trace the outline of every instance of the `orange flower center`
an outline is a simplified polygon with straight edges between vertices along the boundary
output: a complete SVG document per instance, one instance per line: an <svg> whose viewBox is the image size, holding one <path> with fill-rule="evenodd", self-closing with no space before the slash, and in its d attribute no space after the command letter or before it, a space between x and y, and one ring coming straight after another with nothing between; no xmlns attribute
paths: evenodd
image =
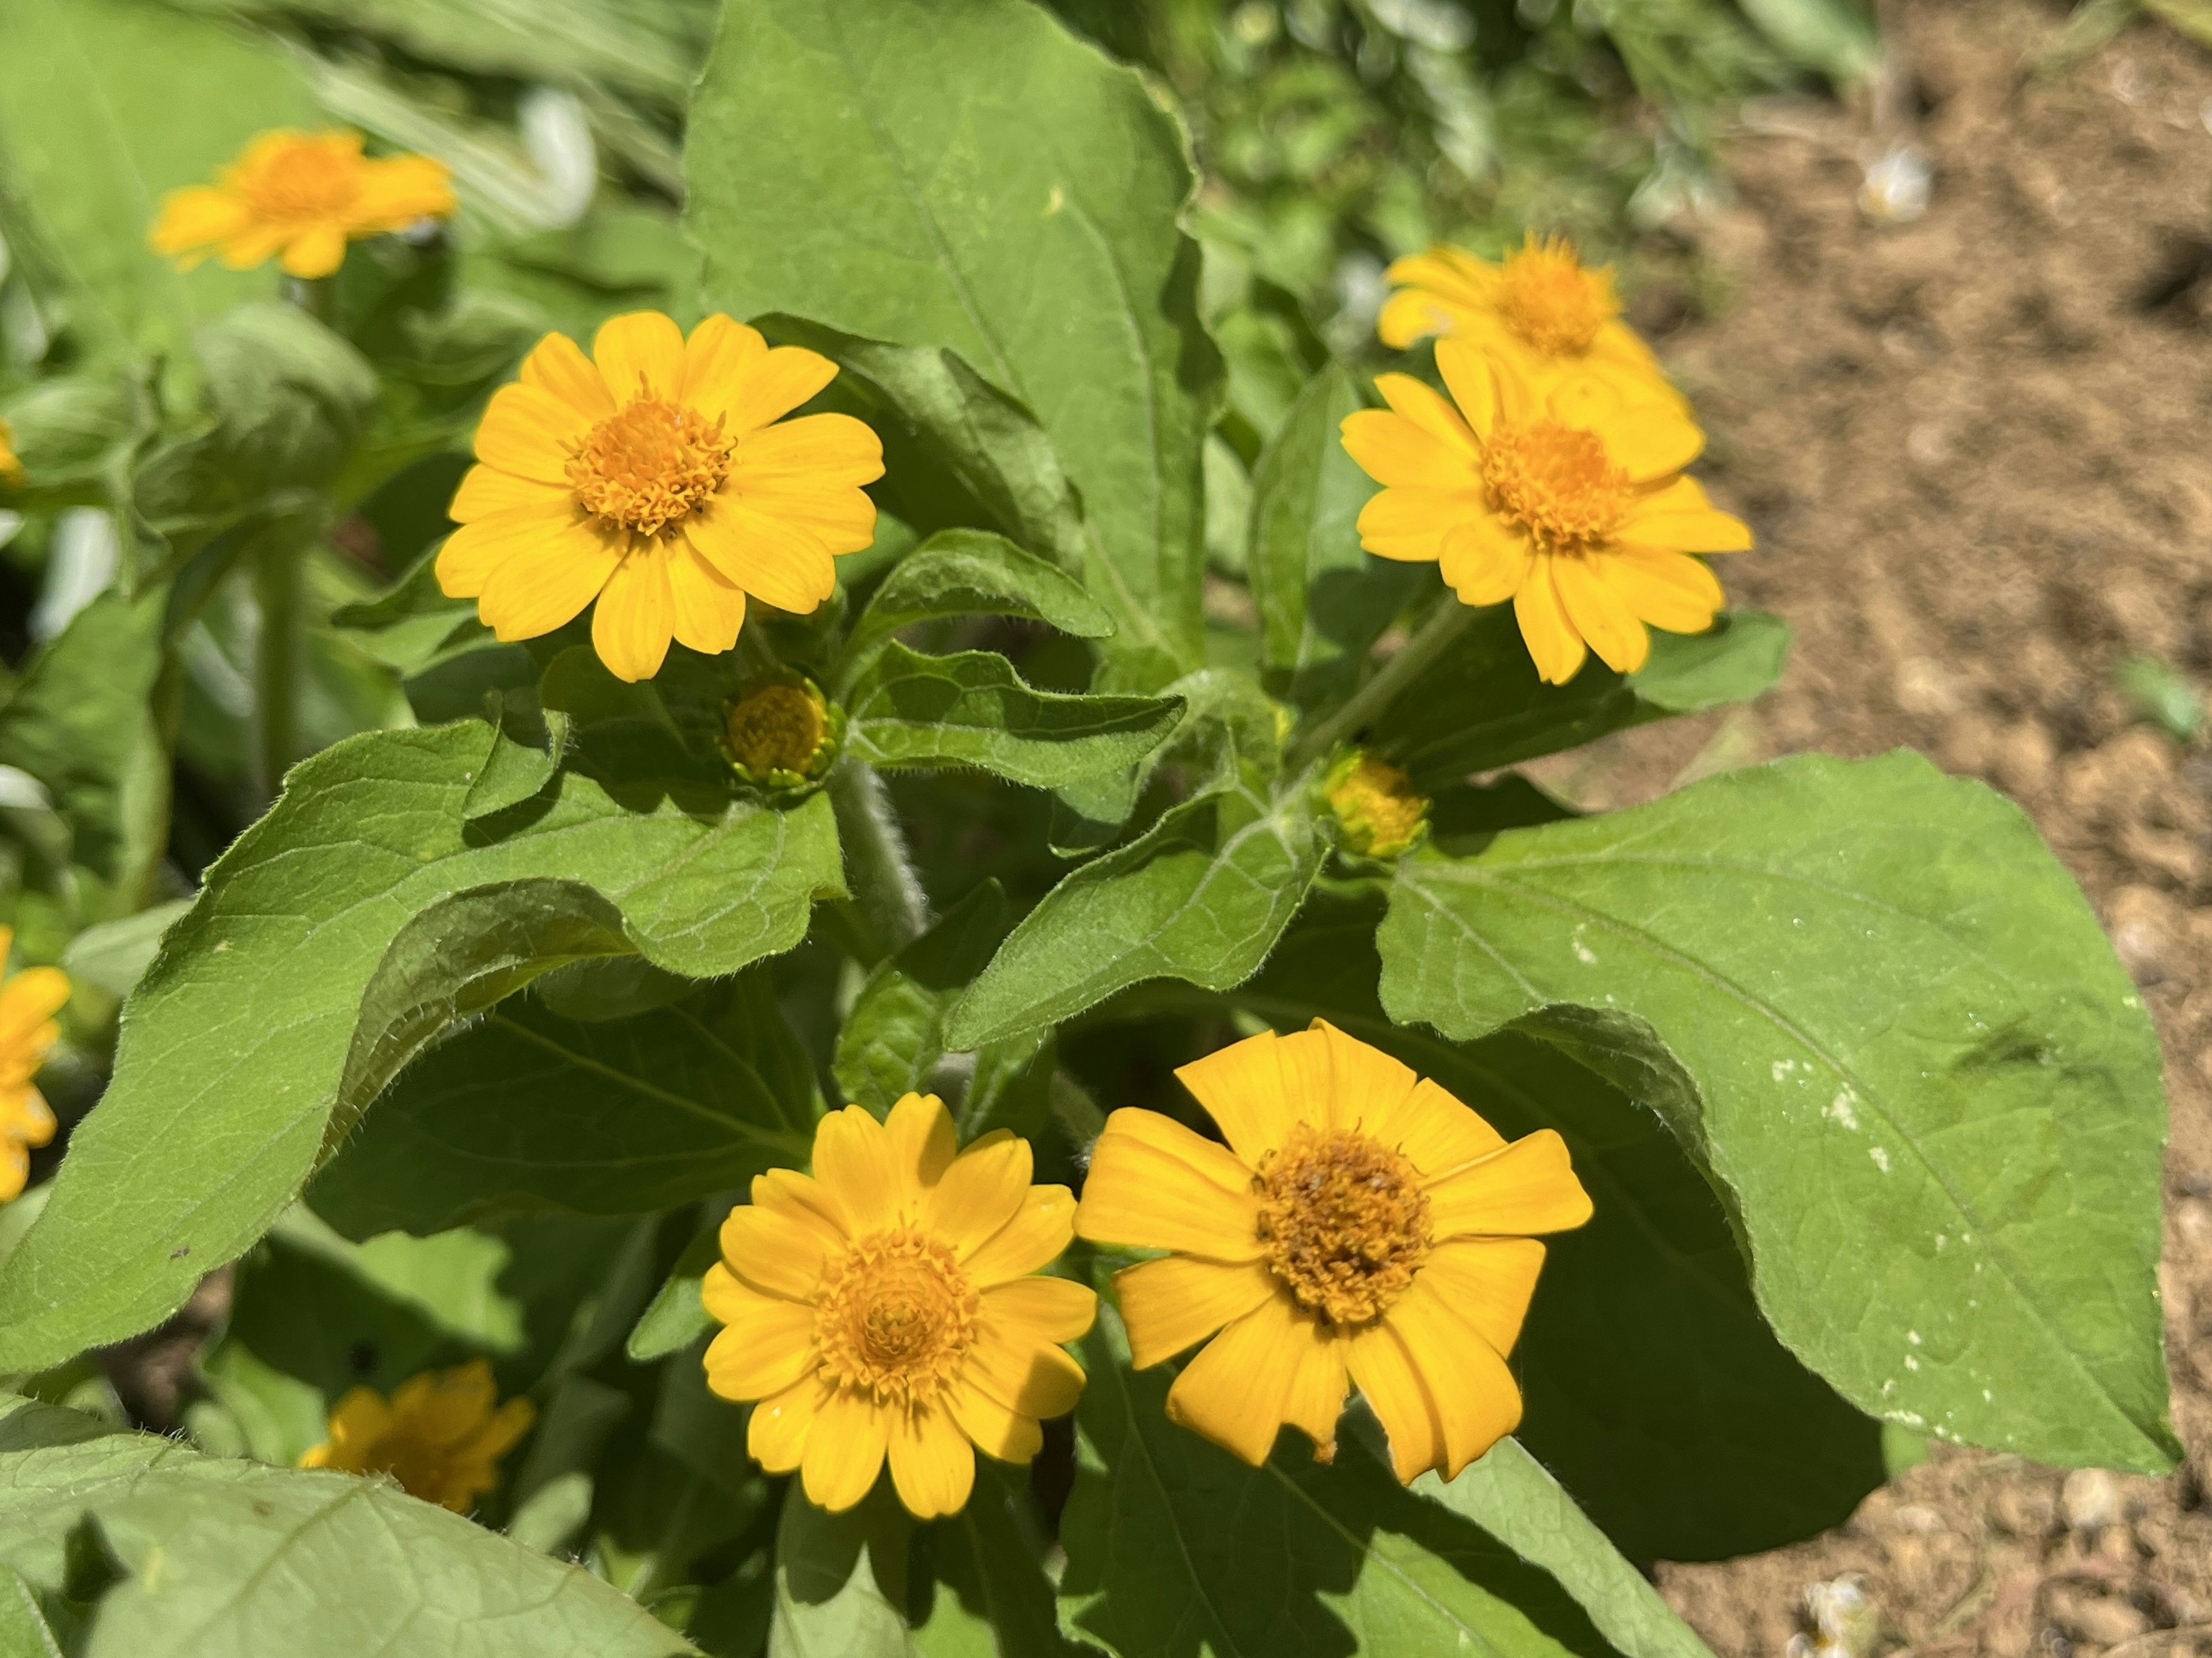
<svg viewBox="0 0 2212 1658"><path fill-rule="evenodd" d="M567 476L580 505L610 525L653 537L681 519L716 493L726 477L735 440L724 437L720 416L710 425L696 410L654 396L641 380L638 396L629 404L594 427L567 464Z"/></svg>
<svg viewBox="0 0 2212 1658"><path fill-rule="evenodd" d="M1587 552L1607 539L1618 527L1630 500L1631 481L1626 471L1613 462L1596 434L1545 418L1522 425L1498 422L1485 442L1480 470L1495 509L1520 522L1544 552Z"/></svg>
<svg viewBox="0 0 2212 1658"><path fill-rule="evenodd" d="M878 1404L918 1405L933 1398L974 1344L980 1303L947 1244L910 1228L875 1234L854 1243L825 1272L814 1330L826 1379L869 1394Z"/></svg>
<svg viewBox="0 0 2212 1658"><path fill-rule="evenodd" d="M778 683L768 686L739 701L727 714L727 737L731 754L749 773L762 778L776 770L804 774L815 757L827 728L824 708L799 685Z"/></svg>
<svg viewBox="0 0 2212 1658"><path fill-rule="evenodd" d="M1283 1146L1266 1157L1255 1183L1260 1199L1259 1234L1270 1267L1299 1303L1334 1325L1361 1325L1382 1315L1407 1288L1431 1247L1427 1200L1413 1166L1398 1152L1353 1131L1316 1129L1304 1123L1295 1125Z"/></svg>
<svg viewBox="0 0 2212 1658"><path fill-rule="evenodd" d="M349 147L311 142L287 145L237 184L256 216L265 221L326 220L342 216L359 197L363 164L359 155Z"/></svg>
<svg viewBox="0 0 2212 1658"><path fill-rule="evenodd" d="M1508 325L1537 351L1553 355L1588 351L1601 326L1620 313L1607 272L1584 270L1571 244L1560 238L1540 242L1531 236L1526 246L1504 258L1497 299L1498 310Z"/></svg>

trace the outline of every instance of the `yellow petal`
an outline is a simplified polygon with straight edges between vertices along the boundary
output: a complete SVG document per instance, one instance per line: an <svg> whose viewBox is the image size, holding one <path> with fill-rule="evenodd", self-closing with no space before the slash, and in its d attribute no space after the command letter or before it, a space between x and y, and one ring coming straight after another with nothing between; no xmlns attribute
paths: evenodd
<svg viewBox="0 0 2212 1658"><path fill-rule="evenodd" d="M769 1473L787 1473L800 1466L813 1425L830 1394L830 1388L817 1376L805 1377L781 1393L755 1405L748 1425L747 1447L749 1454Z"/></svg>
<svg viewBox="0 0 2212 1658"><path fill-rule="evenodd" d="M347 238L343 226L333 223L319 224L293 238L284 248L279 265L288 274L307 281L333 275L344 262Z"/></svg>
<svg viewBox="0 0 2212 1658"><path fill-rule="evenodd" d="M1115 1276L1115 1294L1128 1334L1134 1367L1143 1369L1180 1353L1279 1292L1281 1286L1265 1264L1256 1261L1231 1265L1188 1256L1170 1256L1122 1270Z"/></svg>
<svg viewBox="0 0 2212 1658"><path fill-rule="evenodd" d="M1620 673L1632 673L1644 665L1650 650L1648 632L1607 579L1612 561L1598 556L1565 556L1552 560L1551 571L1569 622L1606 664Z"/></svg>
<svg viewBox="0 0 2212 1658"><path fill-rule="evenodd" d="M697 404L708 415L727 412L726 430L732 435L744 436L775 422L816 395L836 376L837 366L828 358L801 347L775 347L747 365L747 371L726 404Z"/></svg>
<svg viewBox="0 0 2212 1658"><path fill-rule="evenodd" d="M520 382L546 390L595 423L616 413L616 405L605 377L574 340L561 333L549 333L542 337L523 361L519 375Z"/></svg>
<svg viewBox="0 0 2212 1658"><path fill-rule="evenodd" d="M1310 1029L1281 1037L1275 1050L1285 1103L1297 1117L1322 1129L1348 1127L1349 1120L1340 1115L1331 1050L1327 1040L1318 1029Z"/></svg>
<svg viewBox="0 0 2212 1658"><path fill-rule="evenodd" d="M1077 1233L1093 1241L1178 1250L1228 1261L1258 1260L1262 1251L1257 1235L1258 1210L1249 1169L1226 1151L1169 1119L1139 1108L1124 1108L1113 1113L1096 1147L1075 1223Z"/></svg>
<svg viewBox="0 0 2212 1658"><path fill-rule="evenodd" d="M1382 343L1395 349L1403 349L1425 336L1451 331L1455 319L1452 307L1420 288L1400 288L1386 300L1377 318L1377 335Z"/></svg>
<svg viewBox="0 0 2212 1658"><path fill-rule="evenodd" d="M927 1520L959 1512L969 1498L975 1473L971 1443L946 1411L927 1406L909 1410L893 1410L890 1414L888 1455L894 1485L903 1505L918 1519Z"/></svg>
<svg viewBox="0 0 2212 1658"><path fill-rule="evenodd" d="M1514 404L1516 381L1501 358L1462 338L1454 337L1439 341L1436 353L1438 369L1455 403L1478 434L1487 437L1498 415Z"/></svg>
<svg viewBox="0 0 2212 1658"><path fill-rule="evenodd" d="M1459 520L1445 533L1440 547L1440 574L1464 604L1480 606L1502 603L1514 596L1528 579L1535 563L1533 546L1526 534L1495 514L1482 512Z"/></svg>
<svg viewBox="0 0 2212 1658"><path fill-rule="evenodd" d="M475 434L474 452L478 459L502 471L546 483L566 485L568 461L575 447L588 435L591 422L580 411L542 386L517 383L501 386L494 395Z"/></svg>
<svg viewBox="0 0 2212 1658"><path fill-rule="evenodd" d="M1522 1327L1545 1259L1546 1247L1534 1237L1449 1238L1434 1248L1419 1270L1423 1276L1434 1276L1434 1285L1445 1303L1502 1356L1510 1354Z"/></svg>
<svg viewBox="0 0 2212 1658"><path fill-rule="evenodd" d="M835 562L822 542L805 530L749 509L726 489L683 520L683 532L690 545L732 582L769 604L794 614L808 614L836 589Z"/></svg>
<svg viewBox="0 0 2212 1658"><path fill-rule="evenodd" d="M1020 1212L1029 1191L1034 1159L1028 1142L1001 1130L962 1151L927 1195L924 1227L951 1242L963 1260L997 1236Z"/></svg>
<svg viewBox="0 0 2212 1658"><path fill-rule="evenodd" d="M1457 523L1487 513L1480 495L1406 488L1387 488L1369 499L1356 523L1363 548L1376 556L1401 562L1430 562L1440 559L1446 535Z"/></svg>
<svg viewBox="0 0 2212 1658"><path fill-rule="evenodd" d="M1337 1124L1390 1145L1397 1143L1401 1117L1417 1108L1414 1096L1419 1079L1412 1069L1394 1057L1346 1034L1322 1018L1316 1018L1307 1036L1327 1054L1332 1097L1332 1120Z"/></svg>
<svg viewBox="0 0 2212 1658"><path fill-rule="evenodd" d="M1298 1362L1284 1399L1283 1420L1304 1431L1315 1446L1318 1460L1329 1460L1334 1453L1337 1426L1342 1413L1349 1387L1346 1366L1348 1343L1315 1319L1295 1321L1304 1341L1297 1350Z"/></svg>
<svg viewBox="0 0 2212 1658"><path fill-rule="evenodd" d="M573 493L567 484L553 484L507 473L489 465L473 465L465 476L447 513L454 523L466 525L499 513L526 507L547 507L557 503L576 512Z"/></svg>
<svg viewBox="0 0 2212 1658"><path fill-rule="evenodd" d="M641 311L615 316L602 325L593 340L592 356L615 404L620 407L645 394L672 400L683 387L684 337L673 320L660 312Z"/></svg>
<svg viewBox="0 0 2212 1658"><path fill-rule="evenodd" d="M1471 489L1480 486L1474 454L1462 444L1448 443L1391 410L1364 410L1346 416L1340 424L1341 440L1347 453L1371 477L1381 484L1446 489Z"/></svg>
<svg viewBox="0 0 2212 1658"><path fill-rule="evenodd" d="M720 313L702 321L684 343L679 400L707 415L709 421L724 410L755 362L768 351L765 341L757 330Z"/></svg>
<svg viewBox="0 0 2212 1658"><path fill-rule="evenodd" d="M940 1397L963 1433L985 1453L1003 1462L1028 1463L1042 1448L1042 1428L1036 1418L1019 1413L1000 1403L967 1381L957 1378L946 1387Z"/></svg>
<svg viewBox="0 0 2212 1658"><path fill-rule="evenodd" d="M842 413L821 413L787 421L748 434L738 445L731 458L731 477L746 486L793 488L807 491L868 483L884 476L881 440L865 422Z"/></svg>
<svg viewBox="0 0 2212 1658"><path fill-rule="evenodd" d="M840 488L805 493L791 489L760 487L749 483L727 487L724 496L769 521L806 534L832 556L864 550L873 544L878 511L872 499L860 488Z"/></svg>
<svg viewBox="0 0 2212 1658"><path fill-rule="evenodd" d="M1480 452L1476 432L1487 432L1487 425L1470 428L1468 417L1441 394L1424 382L1405 374L1388 374L1378 376L1374 384L1391 410L1446 446L1474 455ZM1487 421L1488 411L1470 411Z"/></svg>
<svg viewBox="0 0 2212 1658"><path fill-rule="evenodd" d="M1452 1479L1518 1425L1522 1408L1519 1389L1503 1357L1448 1305L1437 1291L1419 1276L1383 1317L1402 1344L1437 1412L1445 1454L1439 1473Z"/></svg>
<svg viewBox="0 0 2212 1658"><path fill-rule="evenodd" d="M709 1388L722 1397L734 1400L760 1400L787 1389L814 1370L820 1357L814 1340L815 1309L804 1303L752 1291L719 1263L709 1269L701 1291L708 1313L727 1327L711 1342L703 1360Z"/></svg>
<svg viewBox="0 0 2212 1658"><path fill-rule="evenodd" d="M1523 1236L1572 1230L1586 1223L1593 1211L1590 1200L1573 1172L1565 1143L1555 1131L1544 1128L1474 1163L1427 1183L1432 1233L1439 1241L1457 1236Z"/></svg>
<svg viewBox="0 0 2212 1658"><path fill-rule="evenodd" d="M150 245L159 252L173 255L192 248L207 246L236 234L249 222L250 211L242 199L232 192L204 186L193 186L171 191L165 198L149 238Z"/></svg>
<svg viewBox="0 0 2212 1658"><path fill-rule="evenodd" d="M1073 1237L1077 1206L1073 1193L1063 1185L1031 1186L1014 1214L998 1232L963 1257L963 1266L971 1284L981 1290L1031 1273L1060 1255Z"/></svg>
<svg viewBox="0 0 2212 1658"><path fill-rule="evenodd" d="M1287 1096L1278 1054L1281 1039L1273 1030L1257 1034L1178 1068L1175 1074L1213 1119L1237 1154L1247 1165L1256 1167L1261 1158L1281 1145L1299 1114L1295 1102Z"/></svg>
<svg viewBox="0 0 2212 1658"><path fill-rule="evenodd" d="M981 1305L994 1327L1012 1339L1043 1345L1076 1341L1090 1329L1096 1315L1097 1296L1088 1286L1060 1277L1035 1276L1012 1281L981 1292Z"/></svg>
<svg viewBox="0 0 2212 1658"><path fill-rule="evenodd" d="M1515 616L1525 644L1542 680L1559 685L1571 682L1582 665L1587 652L1583 639L1569 622L1553 583L1552 571L1555 559L1540 558L1514 596Z"/></svg>
<svg viewBox="0 0 2212 1658"><path fill-rule="evenodd" d="M1726 605L1725 594L1712 571L1697 558L1680 553L1617 549L1607 561L1607 579L1624 604L1644 622L1677 633L1698 633L1710 627L1717 613Z"/></svg>
<svg viewBox="0 0 2212 1658"><path fill-rule="evenodd" d="M987 1303L978 1320L976 1341L965 1357L957 1377L1016 1413L1039 1418L1057 1417L1074 1409L1086 1379L1079 1364L1056 1345L1041 1345L1021 1333L1026 1327L999 1319Z"/></svg>
<svg viewBox="0 0 2212 1658"><path fill-rule="evenodd" d="M672 623L675 639L692 650L712 655L732 649L742 629L746 607L746 594L697 555L687 542L674 544L667 553Z"/></svg>
<svg viewBox="0 0 2212 1658"><path fill-rule="evenodd" d="M1682 408L1655 401L1630 406L1591 425L1604 442L1610 459L1626 469L1633 483L1644 483L1680 471L1697 458L1705 446L1705 434Z"/></svg>
<svg viewBox="0 0 2212 1658"><path fill-rule="evenodd" d="M884 1463L892 1412L856 1390L846 1388L834 1392L822 1406L807 1438L801 1469L805 1494L816 1506L834 1513L854 1507L872 1488Z"/></svg>
<svg viewBox="0 0 2212 1658"><path fill-rule="evenodd" d="M1200 1434L1255 1467L1265 1462L1285 1417L1285 1406L1313 1345L1312 1320L1297 1315L1287 1294L1278 1294L1229 1326L1187 1364L1170 1388L1165 1408L1170 1420Z"/></svg>
<svg viewBox="0 0 2212 1658"><path fill-rule="evenodd" d="M1423 1079L1415 1086L1394 1127L1394 1144L1426 1181L1453 1172L1503 1149L1507 1141L1484 1119L1433 1080Z"/></svg>
<svg viewBox="0 0 2212 1658"><path fill-rule="evenodd" d="M586 567L609 538L580 515L566 492L545 493L549 487L509 479L541 493L538 501L501 509L471 519L449 535L439 550L434 568L441 590L451 598L481 596L493 574L511 558L526 556L533 561L580 558ZM469 477L509 477L479 465ZM575 615L597 591L596 585L567 614Z"/></svg>
<svg viewBox="0 0 2212 1658"><path fill-rule="evenodd" d="M48 966L28 968L7 978L0 987L0 1045L20 1044L68 1003L71 993L70 981L62 969Z"/></svg>
<svg viewBox="0 0 2212 1658"><path fill-rule="evenodd" d="M1409 1483L1425 1469L1441 1467L1448 1461L1439 1412L1399 1337L1386 1320L1360 1331L1348 1344L1347 1365L1350 1382L1357 1386L1384 1429L1395 1474L1402 1483Z"/></svg>
<svg viewBox="0 0 2212 1658"><path fill-rule="evenodd" d="M593 600L623 561L621 543L586 524L577 524L548 537L544 544L505 557L484 578L478 604L480 619L501 640L509 641L540 636L566 624Z"/></svg>
<svg viewBox="0 0 2212 1658"><path fill-rule="evenodd" d="M772 1169L753 1178L749 1193L756 1206L776 1212L810 1231L824 1255L843 1249L848 1241L843 1212L832 1194L812 1177L789 1169Z"/></svg>
<svg viewBox="0 0 2212 1658"><path fill-rule="evenodd" d="M817 1178L837 1202L849 1235L857 1238L898 1224L904 1218L905 1205L916 1199L911 1173L901 1170L895 1146L881 1124L862 1107L851 1104L824 1117L817 1128L813 1162Z"/></svg>
<svg viewBox="0 0 2212 1658"><path fill-rule="evenodd" d="M812 1298L819 1284L827 1255L817 1231L776 1210L753 1205L734 1207L719 1230L723 1262L739 1278L759 1291L801 1301Z"/></svg>
<svg viewBox="0 0 2212 1658"><path fill-rule="evenodd" d="M957 1150L957 1134L951 1114L938 1096L909 1092L895 1102L884 1124L894 1161L903 1182L902 1203L919 1207L925 1193L939 1184L954 1162Z"/></svg>
<svg viewBox="0 0 2212 1658"><path fill-rule="evenodd" d="M409 155L369 160L361 165L360 190L350 215L361 230L401 230L422 219L450 217L458 208L448 168L428 156Z"/></svg>
<svg viewBox="0 0 2212 1658"><path fill-rule="evenodd" d="M1751 550L1754 544L1751 530L1741 519L1711 507L1693 479L1684 477L1655 494L1644 497L1631 508L1615 535L1616 541L1653 550L1713 554ZM1692 485L1690 492L1680 489L1683 483Z"/></svg>

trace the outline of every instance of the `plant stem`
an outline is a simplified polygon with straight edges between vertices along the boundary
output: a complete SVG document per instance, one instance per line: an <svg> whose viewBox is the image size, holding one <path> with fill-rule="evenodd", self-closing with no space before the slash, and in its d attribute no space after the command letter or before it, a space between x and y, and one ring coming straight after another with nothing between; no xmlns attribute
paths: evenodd
<svg viewBox="0 0 2212 1658"><path fill-rule="evenodd" d="M1291 750L1287 768L1293 771L1322 756L1372 721L1469 627L1477 611L1447 590L1409 641L1334 713L1302 737Z"/></svg>
<svg viewBox="0 0 2212 1658"><path fill-rule="evenodd" d="M289 301L333 332L341 332L339 313L337 277L334 276L318 278L289 278L286 286L286 296Z"/></svg>
<svg viewBox="0 0 2212 1658"><path fill-rule="evenodd" d="M879 776L864 762L850 757L840 760L830 773L828 783L854 900L887 956L925 932L930 920L927 897L908 859L903 833Z"/></svg>
<svg viewBox="0 0 2212 1658"><path fill-rule="evenodd" d="M297 693L303 639L301 616L301 569L306 544L290 534L265 536L256 553L252 580L259 623L255 639L253 733L254 782L264 805L276 799L285 769L298 755Z"/></svg>

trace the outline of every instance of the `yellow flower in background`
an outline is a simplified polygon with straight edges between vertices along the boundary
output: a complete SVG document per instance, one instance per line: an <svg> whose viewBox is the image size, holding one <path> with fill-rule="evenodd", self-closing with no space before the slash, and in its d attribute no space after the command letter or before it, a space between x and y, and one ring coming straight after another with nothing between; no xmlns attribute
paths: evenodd
<svg viewBox="0 0 2212 1658"><path fill-rule="evenodd" d="M1383 489L1363 508L1358 525L1366 550L1392 560L1439 562L1444 580L1469 606L1513 601L1520 629L1542 678L1556 684L1572 679L1590 650L1620 673L1640 668L1649 655L1647 625L1680 633L1704 632L1726 602L1717 578L1692 554L1748 550L1753 534L1740 519L1714 508L1698 483L1681 473L1703 449L1704 435L1679 399L1663 387L1581 372L1525 372L1510 360L1450 337L1439 343L1436 356L1450 398L1405 374L1384 374L1376 381L1389 408L1356 412L1342 422L1346 450Z"/></svg>
<svg viewBox="0 0 2212 1658"><path fill-rule="evenodd" d="M393 1477L410 1495L464 1515L498 1481L497 1462L529 1431L536 1415L531 1401L520 1396L497 1405L496 1385L488 1363L480 1358L454 1370L420 1374L403 1383L388 1402L371 1388L357 1387L346 1394L329 1417L327 1440L302 1456L300 1466L359 1474L382 1473Z"/></svg>
<svg viewBox="0 0 2212 1658"><path fill-rule="evenodd" d="M1586 268L1567 238L1540 239L1531 231L1523 247L1494 265L1463 250L1444 246L1394 262L1385 276L1398 288L1385 302L1378 319L1378 334L1385 344L1401 349L1426 336L1443 334L1504 355L1528 367L1581 367L1614 372L1670 388L1650 347L1621 319L1611 267Z"/></svg>
<svg viewBox="0 0 2212 1658"><path fill-rule="evenodd" d="M1387 1431L1395 1469L1401 1481L1432 1467L1452 1478L1518 1424L1521 1394L1504 1360L1520 1330L1546 1251L1532 1235L1578 1228L1592 1212L1558 1133L1546 1129L1509 1144L1474 1111L1392 1058L1316 1019L1310 1030L1285 1037L1265 1032L1182 1068L1176 1073L1222 1128L1225 1146L1147 1109L1115 1110L1096 1147L1076 1222L1078 1234L1097 1242L1175 1252L1117 1273L1115 1286L1137 1367L1148 1367L1212 1338L1182 1369L1168 1394L1168 1415L1257 1467L1267 1458L1281 1424L1299 1427L1328 1461L1349 1385L1358 1387Z"/></svg>
<svg viewBox="0 0 2212 1658"><path fill-rule="evenodd" d="M448 513L461 527L446 540L434 568L448 596L477 598L481 619L505 641L551 633L593 604L593 647L611 673L633 683L657 673L672 640L708 654L731 650L743 625L748 594L785 611L807 613L831 595L836 582L834 556L863 550L873 543L876 509L861 486L882 476L881 443L864 422L835 412L781 418L825 387L838 371L829 359L799 347L769 348L757 331L717 314L685 337L668 316L647 312L614 317L600 328L589 358L565 335L547 335L524 361L519 382L496 392L475 435L477 465L465 476Z"/></svg>
<svg viewBox="0 0 2212 1658"><path fill-rule="evenodd" d="M1323 780L1322 794L1339 827L1340 848L1354 856L1384 859L1397 858L1412 847L1425 824L1430 802L1413 791L1404 770L1364 751L1354 750L1337 760Z"/></svg>
<svg viewBox="0 0 2212 1658"><path fill-rule="evenodd" d="M20 1196L28 1177L28 1150L49 1144L57 1128L54 1115L33 1079L59 1037L59 1028L53 1017L69 1000L71 988L65 973L54 967L33 967L0 979L0 1202ZM13 928L0 926L0 963L4 963L12 945Z"/></svg>
<svg viewBox="0 0 2212 1658"><path fill-rule="evenodd" d="M832 1512L851 1508L869 1493L887 1457L899 1499L921 1519L958 1512L972 1491L975 1448L1006 1462L1028 1463L1042 1447L1040 1420L1073 1409L1085 1375L1062 1348L1092 1324L1096 1296L1085 1285L1036 1274L1067 1246L1075 1205L1067 1187L1032 1185L1029 1143L999 1130L957 1153L952 1119L937 1097L907 1094L881 1123L858 1105L830 1114L817 1128L813 1177L779 1169L753 1180L750 1204L733 1209L720 1234L723 1260L707 1272L702 1295L708 1311L726 1327L704 1356L709 1388L726 1399L757 1401L749 1426L749 1451L770 1473L799 1471L808 1500Z"/></svg>
<svg viewBox="0 0 2212 1658"><path fill-rule="evenodd" d="M14 438L13 429L4 418L0 418L0 484L20 485L24 478L24 471L20 459L13 448Z"/></svg>
<svg viewBox="0 0 2212 1658"><path fill-rule="evenodd" d="M234 164L219 170L216 185L179 189L167 195L149 237L153 247L189 270L212 252L228 269L246 269L278 255L283 270L301 279L328 276L343 264L348 241L404 228L422 219L449 217L458 206L447 167L424 155L367 158L358 132L273 131L255 137Z"/></svg>

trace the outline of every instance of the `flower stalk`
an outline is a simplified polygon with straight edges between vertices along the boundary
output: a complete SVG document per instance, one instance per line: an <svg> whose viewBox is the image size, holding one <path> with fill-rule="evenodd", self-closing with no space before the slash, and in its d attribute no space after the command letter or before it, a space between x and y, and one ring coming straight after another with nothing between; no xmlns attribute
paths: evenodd
<svg viewBox="0 0 2212 1658"><path fill-rule="evenodd" d="M1454 644L1472 622L1476 611L1448 592L1441 596L1414 635L1334 714L1310 730L1291 750L1287 768L1294 772L1356 735L1382 713L1418 677Z"/></svg>
<svg viewBox="0 0 2212 1658"><path fill-rule="evenodd" d="M904 836L882 780L866 763L848 757L832 768L827 782L854 898L884 955L891 954L921 934L930 923L927 897L909 861Z"/></svg>

